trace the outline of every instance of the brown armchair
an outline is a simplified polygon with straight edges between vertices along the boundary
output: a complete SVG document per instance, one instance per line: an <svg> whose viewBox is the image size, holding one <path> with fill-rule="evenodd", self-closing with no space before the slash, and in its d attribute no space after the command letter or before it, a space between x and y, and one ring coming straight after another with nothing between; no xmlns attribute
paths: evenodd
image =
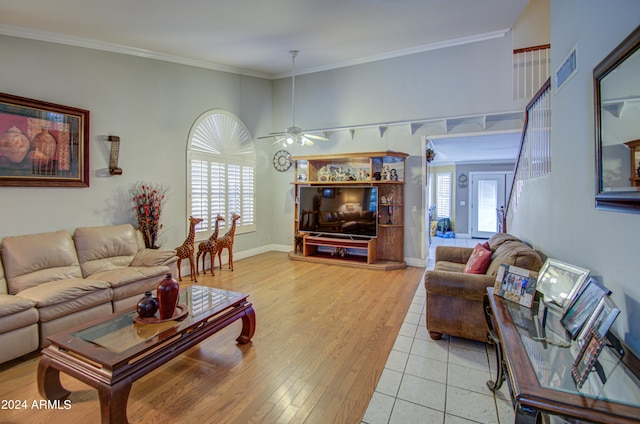
<svg viewBox="0 0 640 424"><path fill-rule="evenodd" d="M542 267L542 260L534 250L512 235L499 232L488 241L492 251L491 261L485 274L464 274L464 268L474 249L448 246L436 246L435 269L425 273L426 303L426 326L432 339L437 340L444 334L486 342L488 329L483 308L483 299L487 288L494 285L497 272L502 263L537 271Z"/></svg>

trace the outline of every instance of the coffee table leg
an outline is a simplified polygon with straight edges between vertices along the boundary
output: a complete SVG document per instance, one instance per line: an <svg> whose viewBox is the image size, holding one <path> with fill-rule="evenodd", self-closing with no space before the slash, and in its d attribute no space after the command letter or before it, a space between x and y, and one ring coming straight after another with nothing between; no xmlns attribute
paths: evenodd
<svg viewBox="0 0 640 424"><path fill-rule="evenodd" d="M46 356L42 356L38 366L37 377L38 391L45 399L54 400L62 400L67 398L72 393L68 391L61 385L59 375L59 370L51 366L53 362Z"/></svg>
<svg viewBox="0 0 640 424"><path fill-rule="evenodd" d="M249 306L245 311L242 317L242 321L243 325L242 329L241 334L236 340L238 343L243 344L249 343L255 332L255 312L252 306Z"/></svg>
<svg viewBox="0 0 640 424"><path fill-rule="evenodd" d="M98 388L98 393L100 402L101 420L102 424L127 424L127 406L128 398L131 388L132 382L128 379L111 386L104 384L99 384Z"/></svg>

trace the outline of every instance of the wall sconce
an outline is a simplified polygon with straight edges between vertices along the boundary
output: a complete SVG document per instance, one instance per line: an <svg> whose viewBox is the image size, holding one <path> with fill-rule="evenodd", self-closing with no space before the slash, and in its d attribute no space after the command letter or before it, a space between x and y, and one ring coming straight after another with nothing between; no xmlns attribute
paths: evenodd
<svg viewBox="0 0 640 424"><path fill-rule="evenodd" d="M108 135L108 141L111 142L110 158L109 169L109 173L112 175L122 175L123 170L117 166L118 164L119 153L120 141L120 137L118 136Z"/></svg>

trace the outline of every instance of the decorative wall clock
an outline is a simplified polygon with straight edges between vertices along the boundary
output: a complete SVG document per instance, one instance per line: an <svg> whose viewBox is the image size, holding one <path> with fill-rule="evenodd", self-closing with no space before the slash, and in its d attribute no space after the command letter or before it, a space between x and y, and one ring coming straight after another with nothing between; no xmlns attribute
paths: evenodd
<svg viewBox="0 0 640 424"><path fill-rule="evenodd" d="M285 150L280 150L275 153L273 160L273 164L276 170L282 172L287 171L291 167L292 163L291 157L290 153Z"/></svg>

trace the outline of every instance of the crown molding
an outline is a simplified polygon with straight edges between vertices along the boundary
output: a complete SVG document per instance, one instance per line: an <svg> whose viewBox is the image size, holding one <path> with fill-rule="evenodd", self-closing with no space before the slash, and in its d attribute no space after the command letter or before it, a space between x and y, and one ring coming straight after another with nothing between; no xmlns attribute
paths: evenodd
<svg viewBox="0 0 640 424"><path fill-rule="evenodd" d="M28 28L24 27L0 24L0 35L4 35L54 43L59 44L110 52L163 61L196 67L241 75L267 79L271 79L272 75L217 64L205 61L197 60L134 47L79 37Z"/></svg>
<svg viewBox="0 0 640 424"><path fill-rule="evenodd" d="M274 80L284 78L291 77L291 72L276 74L267 74L244 69L226 66L210 62L173 55L129 46L51 32L24 27L4 24L0 24L0 35L4 35L35 40L116 53L180 64L240 75ZM296 75L309 74L395 58L420 53L484 41L504 37L511 29L504 29L497 31L444 41L362 58L328 65L304 69L296 69Z"/></svg>
<svg viewBox="0 0 640 424"><path fill-rule="evenodd" d="M296 69L296 76L331 70L368 63L401 57L419 53L475 43L503 37L511 30L509 29L502 29L502 30L449 40L444 41L391 52L337 63L331 65L302 69ZM274 75L270 78L277 79L291 77L291 71Z"/></svg>

